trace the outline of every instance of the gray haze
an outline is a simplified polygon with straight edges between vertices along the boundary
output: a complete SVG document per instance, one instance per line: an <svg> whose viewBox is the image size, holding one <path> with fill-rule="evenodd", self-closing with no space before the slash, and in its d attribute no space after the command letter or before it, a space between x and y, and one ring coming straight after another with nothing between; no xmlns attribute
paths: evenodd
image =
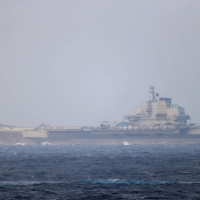
<svg viewBox="0 0 200 200"><path fill-rule="evenodd" d="M0 7L0 123L22 126L36 126L42 123L48 123L52 125L95 125L104 120L123 120L123 115L133 113L135 108L148 98L147 90L151 84L155 85L157 91L162 96L173 98L173 102L185 107L186 113L191 115L193 121L200 122L200 108L199 104L200 96L200 20L200 0L147 0L83 0L60 1L52 0L20 0L14 1L0 0Z"/></svg>

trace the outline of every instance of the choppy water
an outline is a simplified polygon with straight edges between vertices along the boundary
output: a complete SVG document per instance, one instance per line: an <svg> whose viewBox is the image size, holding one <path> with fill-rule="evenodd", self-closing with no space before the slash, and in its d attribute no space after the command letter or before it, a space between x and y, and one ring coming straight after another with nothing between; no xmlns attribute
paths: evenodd
<svg viewBox="0 0 200 200"><path fill-rule="evenodd" d="M200 199L200 146L196 145L173 146L169 145L147 146L131 145L129 146L30 146L0 146L0 199L69 199Z"/></svg>

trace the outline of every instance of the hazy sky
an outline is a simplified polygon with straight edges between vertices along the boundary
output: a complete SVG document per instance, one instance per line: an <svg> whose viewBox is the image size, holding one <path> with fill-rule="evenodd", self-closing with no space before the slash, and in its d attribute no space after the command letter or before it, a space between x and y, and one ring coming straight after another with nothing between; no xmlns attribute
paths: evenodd
<svg viewBox="0 0 200 200"><path fill-rule="evenodd" d="M96 125L103 120L113 120L122 121L125 114L132 114L137 106L148 98L148 89L150 85L154 85L161 96L172 97L173 103L177 103L185 108L186 113L191 115L193 121L200 122L200 11L200 0L194 0L69 0L9 0L0 0L0 123L21 126L37 126L42 123L48 123L52 125Z"/></svg>

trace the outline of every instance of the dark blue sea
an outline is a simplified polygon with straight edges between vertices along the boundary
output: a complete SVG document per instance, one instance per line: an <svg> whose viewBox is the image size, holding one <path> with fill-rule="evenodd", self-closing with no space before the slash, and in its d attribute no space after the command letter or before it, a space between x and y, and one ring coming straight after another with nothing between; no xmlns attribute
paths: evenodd
<svg viewBox="0 0 200 200"><path fill-rule="evenodd" d="M139 145L119 146L54 146L50 145L48 146L0 146L0 199L6 200L23 199L37 199L59 200L70 199L74 200L83 199L147 199L200 199L200 145L181 145L177 146L167 145L161 145L143 146Z"/></svg>

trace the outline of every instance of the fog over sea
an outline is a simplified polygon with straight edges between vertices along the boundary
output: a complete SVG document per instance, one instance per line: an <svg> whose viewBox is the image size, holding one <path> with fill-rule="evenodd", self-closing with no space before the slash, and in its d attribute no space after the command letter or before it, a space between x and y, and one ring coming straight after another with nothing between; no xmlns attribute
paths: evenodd
<svg viewBox="0 0 200 200"><path fill-rule="evenodd" d="M0 161L1 165L0 176L0 199L53 199L61 200L64 199L200 199L200 146L198 145L148 145L144 146L140 145L102 146L86 146L82 145L66 146L57 146L50 145L46 146L0 146Z"/></svg>

